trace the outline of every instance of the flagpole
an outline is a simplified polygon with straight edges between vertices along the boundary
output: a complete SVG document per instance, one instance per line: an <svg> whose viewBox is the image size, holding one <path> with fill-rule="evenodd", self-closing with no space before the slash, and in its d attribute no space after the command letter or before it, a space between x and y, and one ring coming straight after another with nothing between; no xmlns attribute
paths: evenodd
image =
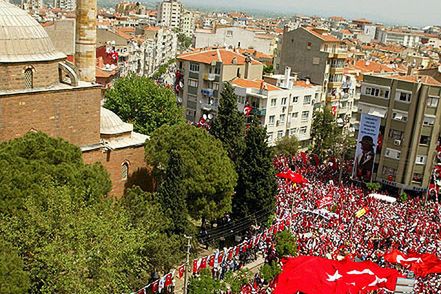
<svg viewBox="0 0 441 294"><path fill-rule="evenodd" d="M184 235L184 236L188 241L187 248L187 252L185 265L184 278L184 294L187 294L188 292L188 279L189 261L191 245L191 240L192 238L193 237Z"/></svg>

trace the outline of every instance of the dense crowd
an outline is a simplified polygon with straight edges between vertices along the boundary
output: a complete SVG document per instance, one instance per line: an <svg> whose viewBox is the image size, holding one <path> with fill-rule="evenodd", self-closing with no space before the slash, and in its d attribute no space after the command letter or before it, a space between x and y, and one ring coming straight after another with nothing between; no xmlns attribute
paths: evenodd
<svg viewBox="0 0 441 294"><path fill-rule="evenodd" d="M406 275L413 276L406 269L387 263L383 257L384 253L392 249L397 249L403 252L431 253L441 256L441 238L440 209L439 204L431 201L426 204L422 198L411 198L403 202L398 201L392 204L368 197L368 192L348 180L348 176L343 176L343 184L338 184L339 170L332 161L321 165L312 164L302 156L291 158L282 157L275 160L275 166L278 171L283 171L289 169L301 174L307 179L308 183L297 186L283 179L279 179L279 193L277 197L277 214L279 220L291 217L291 230L297 238L299 253L305 255L312 255L333 258L350 255L354 258L361 260L370 260L381 265L398 269ZM441 293L441 274L433 274L425 278L416 278L415 293ZM323 199L327 199L323 208L332 213L327 215L320 213L310 213L318 210ZM365 214L358 218L355 214L364 208Z"/></svg>

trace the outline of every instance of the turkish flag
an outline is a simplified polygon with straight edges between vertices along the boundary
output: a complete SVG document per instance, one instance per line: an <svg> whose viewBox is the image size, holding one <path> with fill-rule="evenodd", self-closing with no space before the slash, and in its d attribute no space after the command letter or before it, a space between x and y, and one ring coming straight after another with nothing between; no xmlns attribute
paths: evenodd
<svg viewBox="0 0 441 294"><path fill-rule="evenodd" d="M214 267L215 256L214 255L210 255L209 258L208 262L210 267Z"/></svg>
<svg viewBox="0 0 441 294"><path fill-rule="evenodd" d="M235 256L238 256L240 252L240 246L235 246Z"/></svg>
<svg viewBox="0 0 441 294"><path fill-rule="evenodd" d="M422 254L418 253L411 253L405 254L397 250L393 250L385 254L384 255L384 259L389 262L395 264L400 264L410 269L418 276L424 277L432 273L441 273L441 260L434 254L426 253Z"/></svg>
<svg viewBox="0 0 441 294"><path fill-rule="evenodd" d="M145 288L143 288L139 290L138 289L137 294L145 294Z"/></svg>
<svg viewBox="0 0 441 294"><path fill-rule="evenodd" d="M172 284L172 278L173 278L171 273L170 273L166 275L165 280L164 286L167 287Z"/></svg>
<svg viewBox="0 0 441 294"><path fill-rule="evenodd" d="M307 161L307 154L304 152L300 152L300 155L303 163L305 164L309 163Z"/></svg>
<svg viewBox="0 0 441 294"><path fill-rule="evenodd" d="M178 277L181 279L183 276L185 272L185 265L181 265L178 269Z"/></svg>
<svg viewBox="0 0 441 294"><path fill-rule="evenodd" d="M247 116L249 116L251 113L253 109L250 105L246 105L244 108L244 114Z"/></svg>
<svg viewBox="0 0 441 294"><path fill-rule="evenodd" d="M207 266L207 257L203 257L201 260L200 266L199 268L201 269L205 269Z"/></svg>
<svg viewBox="0 0 441 294"><path fill-rule="evenodd" d="M224 257L224 253L222 252L220 252L218 258L218 262L220 265L223 261Z"/></svg>
<svg viewBox="0 0 441 294"><path fill-rule="evenodd" d="M281 294L302 292L303 293L325 293L330 294L351 293L365 293L376 290L385 289L393 292L395 290L397 278L402 275L396 270L383 268L372 262L354 262L350 260L338 261L319 257L309 256L300 256L300 257L284 259L282 271L278 278L277 285L273 294Z"/></svg>
<svg viewBox="0 0 441 294"><path fill-rule="evenodd" d="M194 259L193 262L193 273L197 273L199 268L198 259Z"/></svg>
<svg viewBox="0 0 441 294"><path fill-rule="evenodd" d="M159 288L159 281L156 281L151 284L152 293L157 293Z"/></svg>
<svg viewBox="0 0 441 294"><path fill-rule="evenodd" d="M234 249L232 248L231 247L228 251L228 260L231 260L233 257Z"/></svg>

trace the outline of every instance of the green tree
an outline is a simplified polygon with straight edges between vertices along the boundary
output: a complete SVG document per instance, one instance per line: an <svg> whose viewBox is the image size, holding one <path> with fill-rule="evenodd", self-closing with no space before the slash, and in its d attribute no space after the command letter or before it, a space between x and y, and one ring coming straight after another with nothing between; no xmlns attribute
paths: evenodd
<svg viewBox="0 0 441 294"><path fill-rule="evenodd" d="M274 261L269 264L268 263L264 264L260 270L260 274L263 279L268 282L272 281L275 277L281 273L281 268L279 264L276 262Z"/></svg>
<svg viewBox="0 0 441 294"><path fill-rule="evenodd" d="M292 256L296 256L297 252L297 246L295 237L293 236L289 230L283 230L285 231L278 232L276 235L276 251L279 257Z"/></svg>
<svg viewBox="0 0 441 294"><path fill-rule="evenodd" d="M276 141L276 144L273 149L275 155L287 155L287 156L296 154L299 148L299 143L298 139L294 136L284 136Z"/></svg>
<svg viewBox="0 0 441 294"><path fill-rule="evenodd" d="M314 115L311 131L311 136L313 140L313 152L317 154L322 158L326 157L329 151L331 151L336 147L337 142L336 138L341 135L341 129L337 125L336 120L329 108L325 107L323 109L315 112Z"/></svg>
<svg viewBox="0 0 441 294"><path fill-rule="evenodd" d="M19 253L16 247L2 239L0 239L0 293L11 294L19 294L28 292L30 285L29 276L28 272L24 271L23 267L24 267L22 259L19 257Z"/></svg>
<svg viewBox="0 0 441 294"><path fill-rule="evenodd" d="M183 33L179 33L178 36L178 40L179 48L182 52L183 51L191 47L193 41L192 38L187 36Z"/></svg>
<svg viewBox="0 0 441 294"><path fill-rule="evenodd" d="M217 115L213 122L210 132L212 135L220 140L227 151L228 155L233 162L237 165L239 159L245 147L244 143L245 127L245 123L244 116L238 111L237 98L233 88L230 83L224 83L224 87L221 96L220 103Z"/></svg>
<svg viewBox="0 0 441 294"><path fill-rule="evenodd" d="M209 269L205 269L203 270L202 270L199 277L193 277L190 279L188 289L188 293L195 294L214 294L218 291L225 288L224 287L223 283L219 280L215 279L214 280L211 273Z"/></svg>
<svg viewBox="0 0 441 294"><path fill-rule="evenodd" d="M272 160L272 153L270 147L268 147L266 129L261 127L254 119L247 131L245 140L246 146L244 153L241 157L237 168L238 172L238 183L236 189L236 194L233 200L233 213L236 218L240 218L255 214L259 223L264 223L274 209L275 201L274 195L277 193L277 185Z"/></svg>
<svg viewBox="0 0 441 294"><path fill-rule="evenodd" d="M181 159L179 153L171 149L170 153L165 176L158 192L160 202L164 210L166 216L172 220L173 224L172 232L178 234L188 233L190 225L188 219L188 213L186 205L186 197L183 176L183 171Z"/></svg>
<svg viewBox="0 0 441 294"><path fill-rule="evenodd" d="M184 122L183 114L183 110L177 106L176 97L172 90L163 87L158 85L152 80L145 77L140 77L132 74L126 77L118 79L114 84L112 88L106 91L105 98L105 102L104 106L114 112L124 121L133 123L135 131L149 135L156 129L163 125L174 125Z"/></svg>
<svg viewBox="0 0 441 294"><path fill-rule="evenodd" d="M263 72L265 74L270 74L274 73L274 69L273 65L264 65Z"/></svg>
<svg viewBox="0 0 441 294"><path fill-rule="evenodd" d="M159 179L163 178L167 169L171 150L175 150L180 155L182 164L182 174L183 184L186 195L186 203L189 214L196 219L203 217L211 219L223 216L226 212L231 211L231 198L233 194L237 179L237 175L231 162L222 146L221 142L209 134L204 130L185 124L172 126L164 126L154 132L146 145L146 160L154 169L155 174Z"/></svg>

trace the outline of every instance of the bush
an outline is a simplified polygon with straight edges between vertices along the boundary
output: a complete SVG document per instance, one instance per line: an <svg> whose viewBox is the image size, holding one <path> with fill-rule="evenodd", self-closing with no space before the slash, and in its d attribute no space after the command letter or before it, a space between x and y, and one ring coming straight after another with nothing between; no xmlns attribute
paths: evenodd
<svg viewBox="0 0 441 294"><path fill-rule="evenodd" d="M366 183L366 187L369 188L367 189L374 192L380 190L381 188L381 184L377 182L369 182L371 183Z"/></svg>
<svg viewBox="0 0 441 294"><path fill-rule="evenodd" d="M295 256L297 255L297 251L296 240L289 230L285 230L276 234L276 251L279 257L291 256Z"/></svg>
<svg viewBox="0 0 441 294"><path fill-rule="evenodd" d="M272 262L269 264L264 264L262 268L260 270L260 274L263 279L267 282L272 281L275 277L281 273L281 268L278 262Z"/></svg>

